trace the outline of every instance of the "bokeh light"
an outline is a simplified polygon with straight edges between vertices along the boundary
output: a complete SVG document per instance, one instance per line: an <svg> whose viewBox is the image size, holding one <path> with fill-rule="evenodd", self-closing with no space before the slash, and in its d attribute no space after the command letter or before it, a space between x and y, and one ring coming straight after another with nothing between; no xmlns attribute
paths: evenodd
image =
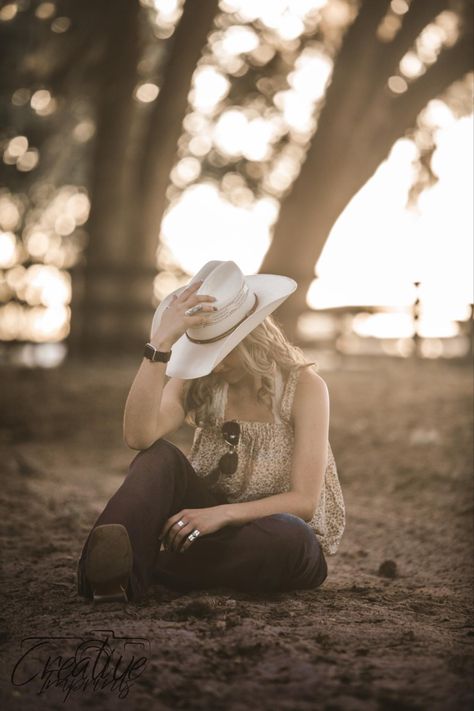
<svg viewBox="0 0 474 711"><path fill-rule="evenodd" d="M153 293L156 301L182 284L209 259L234 259L247 274L258 271L269 246L281 204L301 170L331 80L338 37L355 13L355 4L337 0L220 0L220 9L191 81L188 106L167 193L170 201L161 226L161 244ZM398 140L388 157L340 215L315 266L315 277L307 294L308 313L301 315L301 331L309 337L317 330L338 339L340 350L358 348L353 339L384 339L383 352L409 357L415 328L412 309L415 298L421 300L417 334L426 339L423 354L429 358L445 353L443 339L457 340L461 322L469 319L472 290L472 117L459 118L443 100L431 101L419 117L416 137ZM82 258L88 239L86 227L91 204L86 189L55 178L55 167L50 167L51 179L42 175L47 155L37 137L46 126L55 125L64 103L58 90L41 79L29 87L20 82L8 91L8 110L34 118L39 131L30 131L27 121L17 123L1 142L3 166L21 185L16 192L0 190L0 332L3 339L57 345L69 333L71 281L68 271ZM151 36L163 42L139 61L129 92L141 121L154 111L150 105L158 99L162 80L158 61L183 12L184 0L139 0L151 17ZM459 38L459 17L448 9L438 14L422 31L388 78L384 89L387 99L395 101ZM69 134L77 150L89 151L100 124L85 100L74 101ZM60 36L73 28L73 20L61 14L56 2L42 1L33 10L35 27ZM393 0L376 33L380 42L393 41L411 4L407 0ZM420 151L432 151L433 182L420 194L416 209L408 206ZM16 22L27 5L9 1L0 8L0 23ZM44 363L55 363L59 350L43 351ZM348 309L348 320L321 312ZM245 93L240 89L251 75ZM70 183L85 177L79 172Z"/></svg>

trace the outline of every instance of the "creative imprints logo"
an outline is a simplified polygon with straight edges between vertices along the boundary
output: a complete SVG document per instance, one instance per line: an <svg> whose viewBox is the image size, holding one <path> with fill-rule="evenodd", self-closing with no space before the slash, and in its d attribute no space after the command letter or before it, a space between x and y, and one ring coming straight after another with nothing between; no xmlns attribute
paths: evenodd
<svg viewBox="0 0 474 711"><path fill-rule="evenodd" d="M12 684L17 687L33 686L37 694L41 695L54 688L64 691L64 701L68 699L71 693L108 690L122 699L127 696L133 684L144 672L150 656L150 642L145 638L126 637L116 636L112 630L93 630L80 637L61 636L40 636L24 638L21 643L21 653L12 670L11 677Z"/></svg>

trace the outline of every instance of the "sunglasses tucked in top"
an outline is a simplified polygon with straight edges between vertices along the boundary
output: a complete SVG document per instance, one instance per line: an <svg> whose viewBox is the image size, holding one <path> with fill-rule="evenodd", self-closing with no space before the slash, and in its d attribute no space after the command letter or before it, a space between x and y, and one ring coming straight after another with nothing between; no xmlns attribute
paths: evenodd
<svg viewBox="0 0 474 711"><path fill-rule="evenodd" d="M236 450L240 439L240 424L234 420L230 420L223 423L221 431L225 441L231 449L221 457L217 465L205 478L211 484L215 484L218 480L220 475L233 475L237 469L238 463L238 454Z"/></svg>

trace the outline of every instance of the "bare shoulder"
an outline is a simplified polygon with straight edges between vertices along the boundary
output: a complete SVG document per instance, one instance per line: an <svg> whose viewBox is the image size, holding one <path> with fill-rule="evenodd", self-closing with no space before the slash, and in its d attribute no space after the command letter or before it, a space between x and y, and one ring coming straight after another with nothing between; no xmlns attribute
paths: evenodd
<svg viewBox="0 0 474 711"><path fill-rule="evenodd" d="M327 385L324 379L314 370L313 366L308 366L300 369L298 373L297 387L301 390L306 389L308 386L314 392L318 391L323 392L327 391Z"/></svg>
<svg viewBox="0 0 474 711"><path fill-rule="evenodd" d="M300 369L298 373L298 377L294 400L294 410L303 409L317 405L324 407L329 403L329 393L327 385L324 379L314 370L312 366L308 366Z"/></svg>

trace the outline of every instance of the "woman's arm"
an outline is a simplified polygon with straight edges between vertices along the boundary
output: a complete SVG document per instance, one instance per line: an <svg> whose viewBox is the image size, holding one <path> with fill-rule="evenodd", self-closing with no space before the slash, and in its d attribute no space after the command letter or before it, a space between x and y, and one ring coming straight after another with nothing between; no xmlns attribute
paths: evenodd
<svg viewBox="0 0 474 711"><path fill-rule="evenodd" d="M227 525L240 525L258 518L276 513L292 513L307 521L311 520L317 508L323 485L327 463L330 407L328 388L325 382L314 370L306 368L300 371L292 410L295 436L291 475L291 487L289 491L253 501L221 505L228 520Z"/></svg>
<svg viewBox="0 0 474 711"><path fill-rule="evenodd" d="M164 386L166 363L151 362L144 357L128 395L124 410L123 427L123 439L131 449L146 449L157 439L179 428L184 421L185 415L182 403L182 386L184 381L173 378ZM169 350L169 346L159 344L155 341L149 341L159 350Z"/></svg>
<svg viewBox="0 0 474 711"><path fill-rule="evenodd" d="M177 429L183 423L185 415L182 403L182 394L183 380L172 378L165 386L166 363L152 362L144 357L133 382L125 404L123 424L123 437L127 445L133 449L146 449L157 439ZM159 351L170 351L173 345L190 326L207 322L207 313L216 308L207 302L215 301L215 297L208 295L196 295L203 281L198 281L184 289L179 296L175 295L163 313L159 326L150 341ZM201 312L190 316L186 316L186 310L198 304L201 306Z"/></svg>

